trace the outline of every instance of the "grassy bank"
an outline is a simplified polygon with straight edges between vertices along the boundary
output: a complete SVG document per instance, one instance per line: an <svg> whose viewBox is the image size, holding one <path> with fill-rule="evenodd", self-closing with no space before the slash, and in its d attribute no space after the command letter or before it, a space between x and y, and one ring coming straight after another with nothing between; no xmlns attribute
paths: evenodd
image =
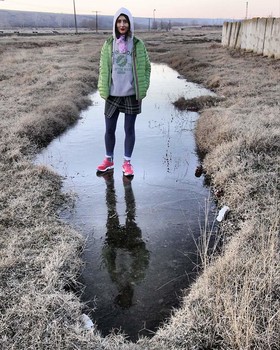
<svg viewBox="0 0 280 350"><path fill-rule="evenodd" d="M1 60L0 80L1 88L1 129L0 158L1 186L0 216L1 236L1 317L0 330L2 345L7 349L212 349L242 349L265 348L276 349L280 347L279 332L279 293L280 287L279 254L279 76L280 62L250 54L239 53L222 48L218 42L220 32L206 30L171 33L141 34L147 45L152 61L167 63L188 79L202 84L216 91L219 97L212 106L204 106L195 131L198 149L204 156L203 165L211 179L213 188L223 190L224 196L216 199L219 206L225 204L230 207L229 219L223 223L224 246L221 255L212 260L184 299L182 306L165 326L150 340L144 339L135 344L130 344L120 335L103 338L96 332L83 332L80 320L82 309L79 299L68 288L74 284L80 266L79 253L83 243L79 234L58 220L56 210L65 200L60 192L61 179L47 168L34 166L31 161L32 154L77 120L80 110L89 104L88 93L96 88L100 47L106 37L100 36L66 36L32 38L1 38L0 56Z"/></svg>

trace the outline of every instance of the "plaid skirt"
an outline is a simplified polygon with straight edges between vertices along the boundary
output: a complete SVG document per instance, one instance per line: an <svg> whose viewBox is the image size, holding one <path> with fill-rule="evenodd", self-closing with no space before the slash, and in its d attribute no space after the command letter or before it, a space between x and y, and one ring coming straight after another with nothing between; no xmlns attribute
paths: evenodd
<svg viewBox="0 0 280 350"><path fill-rule="evenodd" d="M105 116L109 118L111 118L117 108L121 113L136 115L141 113L141 101L136 100L136 95L131 95L133 96L126 96L122 97L110 96L106 99L105 106Z"/></svg>

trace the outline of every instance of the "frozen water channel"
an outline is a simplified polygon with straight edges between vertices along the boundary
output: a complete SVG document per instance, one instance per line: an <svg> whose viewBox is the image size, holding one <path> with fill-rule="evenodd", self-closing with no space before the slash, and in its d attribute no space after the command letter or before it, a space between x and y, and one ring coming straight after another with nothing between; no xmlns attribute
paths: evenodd
<svg viewBox="0 0 280 350"><path fill-rule="evenodd" d="M136 119L136 143L132 161L135 173L134 179L130 182L123 178L121 169L124 137L122 114L118 123L114 173L103 177L96 177L96 167L104 158L104 102L96 92L92 96L93 105L87 110L83 112L77 124L55 140L37 156L36 163L49 165L65 178L63 191L73 192L77 195L74 211L63 213L63 218L81 232L88 239L82 257L85 264L80 279L85 287L82 297L95 311L89 314L104 336L112 329L122 329L133 341L140 335L150 335L169 316L172 308L178 306L182 289L188 286L195 276L197 259L194 241L200 234L200 222L204 220L204 206L210 192L203 186L203 178L194 177L195 169L198 163L193 132L197 116L196 112L177 112L171 102L182 96L189 98L201 95L210 95L209 91L178 77L178 73L164 65L153 64L150 89L142 107L143 112Z"/></svg>

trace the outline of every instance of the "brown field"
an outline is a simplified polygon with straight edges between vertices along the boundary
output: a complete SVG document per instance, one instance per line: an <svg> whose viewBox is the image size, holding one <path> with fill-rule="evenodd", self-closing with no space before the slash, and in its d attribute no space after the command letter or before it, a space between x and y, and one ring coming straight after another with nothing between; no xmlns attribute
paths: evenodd
<svg viewBox="0 0 280 350"><path fill-rule="evenodd" d="M211 180L213 194L221 190L224 195L216 199L218 208L225 204L231 208L228 218L221 226L223 245L220 254L205 260L203 271L198 279L186 293L180 309L175 311L170 320L150 339L140 339L137 344L129 343L120 333L103 339L96 331L84 331L80 320L83 306L69 286L74 286L81 263L79 257L83 244L82 237L70 227L59 221L57 211L67 200L60 190L62 180L48 168L32 165L32 155L78 119L80 111L90 104L89 93L96 89L100 48L105 39L104 35L95 35L0 38L0 55L1 59L0 78L1 115L0 168L1 180L0 221L1 313L0 332L2 349L135 349L140 350L177 349L280 349L280 311L279 206L280 124L279 114L280 80L280 62L253 54L229 50L220 46L221 31L207 28L173 33L139 33L145 42L152 61L166 63L190 80L204 85L217 93L217 99L196 101L196 106L202 111L195 130L198 149L203 158L203 166ZM177 103L182 108L188 108L188 102L181 99Z"/></svg>

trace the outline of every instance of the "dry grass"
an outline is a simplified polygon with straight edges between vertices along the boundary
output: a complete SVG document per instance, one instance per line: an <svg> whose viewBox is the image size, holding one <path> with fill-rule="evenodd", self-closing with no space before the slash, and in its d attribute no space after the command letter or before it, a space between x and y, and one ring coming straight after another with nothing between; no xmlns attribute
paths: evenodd
<svg viewBox="0 0 280 350"><path fill-rule="evenodd" d="M143 339L136 344L128 343L121 334L103 338L96 332L83 331L80 320L82 306L78 298L69 290L68 285L75 285L80 264L79 253L83 243L80 236L57 219L57 208L65 202L60 190L61 179L47 168L34 166L31 161L32 153L77 120L80 110L89 104L88 93L96 88L99 54L105 36L64 36L32 38L1 38L1 62L0 75L1 93L0 164L1 184L0 217L1 319L0 326L1 342L5 349L175 349L276 349L280 348L279 331L280 320L279 307L280 280L279 261L279 73L280 62L246 53L239 53L222 48L217 42L220 32L201 28L200 32L141 34L147 45L152 61L167 63L190 80L201 83L217 92L219 100L212 106L205 104L197 125L196 136L199 151L204 154L203 165L211 179L213 189L223 189L224 196L218 199L218 205L227 204L231 210L229 218L220 228L226 239L221 256L209 261L200 277L185 296L181 307L151 340Z"/></svg>
<svg viewBox="0 0 280 350"><path fill-rule="evenodd" d="M210 107L217 104L224 99L217 96L213 96L207 95L209 96L201 96L189 99L185 99L184 97L180 97L177 101L173 102L173 104L177 109L182 110L194 111L197 112L208 107Z"/></svg>

